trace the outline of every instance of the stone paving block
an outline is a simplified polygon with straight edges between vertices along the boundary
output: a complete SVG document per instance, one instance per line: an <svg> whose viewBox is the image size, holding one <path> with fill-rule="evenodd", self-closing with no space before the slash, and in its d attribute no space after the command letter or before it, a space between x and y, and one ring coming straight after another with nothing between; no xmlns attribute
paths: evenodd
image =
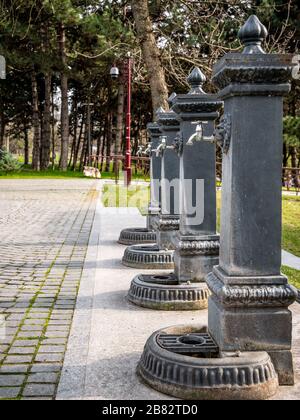
<svg viewBox="0 0 300 420"><path fill-rule="evenodd" d="M56 305L74 305L75 301L75 299L62 300L58 299L56 302Z"/></svg>
<svg viewBox="0 0 300 420"><path fill-rule="evenodd" d="M21 331L27 331L36 333L36 332L40 333L42 332L44 327L39 325L23 325L21 329Z"/></svg>
<svg viewBox="0 0 300 420"><path fill-rule="evenodd" d="M14 341L14 346L19 347L28 347L37 346L37 345L39 342L39 340L34 339L36 340L18 340Z"/></svg>
<svg viewBox="0 0 300 420"><path fill-rule="evenodd" d="M33 373L28 376L27 381L29 383L49 383L53 384L57 383L59 377L58 373L48 372L50 373L45 372L43 373Z"/></svg>
<svg viewBox="0 0 300 420"><path fill-rule="evenodd" d="M6 320L6 326L7 328L11 327L16 329L20 328L19 327L20 322L18 320L14 320L12 321L8 320L7 322Z"/></svg>
<svg viewBox="0 0 300 420"><path fill-rule="evenodd" d="M14 356L10 355L5 358L5 363L10 364L15 364L30 363L32 360L32 356L24 355L18 355Z"/></svg>
<svg viewBox="0 0 300 420"><path fill-rule="evenodd" d="M39 353L63 353L65 350L65 346L63 345L41 345L39 348Z"/></svg>
<svg viewBox="0 0 300 420"><path fill-rule="evenodd" d="M44 298L40 297L35 300L34 305L39 304L53 304L55 300L55 298Z"/></svg>
<svg viewBox="0 0 300 420"><path fill-rule="evenodd" d="M14 314L22 314L24 317L26 310L23 308L9 308L11 309L7 310L7 313Z"/></svg>
<svg viewBox="0 0 300 420"><path fill-rule="evenodd" d="M0 374L0 387L6 387L17 386L21 386L23 383L25 379L25 375L6 374Z"/></svg>
<svg viewBox="0 0 300 420"><path fill-rule="evenodd" d="M50 384L44 385L46 384L40 385L42 384L30 384L26 385L23 392L23 396L53 396L55 391L55 385Z"/></svg>
<svg viewBox="0 0 300 420"><path fill-rule="evenodd" d="M65 313L65 310L63 313L57 314L53 314L52 312L50 319L50 321L55 320L64 320L68 321L72 319L72 315L71 314L69 315Z"/></svg>
<svg viewBox="0 0 300 420"><path fill-rule="evenodd" d="M49 331L49 332L47 331L45 335L46 338L67 338L69 334L69 332L57 331Z"/></svg>
<svg viewBox="0 0 300 420"><path fill-rule="evenodd" d="M50 308L54 305L51 303L36 303L31 307L36 308Z"/></svg>
<svg viewBox="0 0 300 420"><path fill-rule="evenodd" d="M33 319L29 318L31 319L27 319L24 321L24 325L33 325L31 326L36 325L34 326L39 325L44 325L46 320L44 319Z"/></svg>
<svg viewBox="0 0 300 420"><path fill-rule="evenodd" d="M62 363L59 363L53 362L51 363L34 363L31 368L31 373L40 372L44 373L45 372L60 372L62 365Z"/></svg>
<svg viewBox="0 0 300 420"><path fill-rule="evenodd" d="M30 306L29 302L16 302L18 303L14 304L14 308L28 308L29 304Z"/></svg>
<svg viewBox="0 0 300 420"><path fill-rule="evenodd" d="M51 319L48 323L49 328L51 326L69 326L70 328L70 319L65 320L61 319Z"/></svg>
<svg viewBox="0 0 300 420"><path fill-rule="evenodd" d="M59 325L55 324L57 325L49 325L47 328L47 333L50 332L60 332L58 331L64 332L68 332L70 329L70 325Z"/></svg>
<svg viewBox="0 0 300 420"><path fill-rule="evenodd" d="M10 315L6 318L9 320L15 320L20 322L23 318L24 316L20 314L13 314L11 315Z"/></svg>
<svg viewBox="0 0 300 420"><path fill-rule="evenodd" d="M18 327L13 328L11 327L6 327L6 336L12 336L16 334L18 330Z"/></svg>
<svg viewBox="0 0 300 420"><path fill-rule="evenodd" d="M19 393L20 393L21 389L20 387L0 387L0 399L10 399L18 397Z"/></svg>
<svg viewBox="0 0 300 420"><path fill-rule="evenodd" d="M45 345L62 345L66 344L67 340L67 338L48 338L46 339L45 339L41 342Z"/></svg>
<svg viewBox="0 0 300 420"><path fill-rule="evenodd" d="M48 313L36 313L31 311L28 315L26 319L27 321L31 320L35 320L36 319L44 321L47 320L48 316L47 317Z"/></svg>
<svg viewBox="0 0 300 420"><path fill-rule="evenodd" d="M50 362L62 362L64 357L64 353L38 353L35 358L35 362L43 362L41 363Z"/></svg>
<svg viewBox="0 0 300 420"><path fill-rule="evenodd" d="M14 306L14 304L9 302L2 302L1 305L2 308L12 308L10 307Z"/></svg>
<svg viewBox="0 0 300 420"><path fill-rule="evenodd" d="M58 308L62 310L70 309L74 309L75 305L55 305L54 308L56 309Z"/></svg>
<svg viewBox="0 0 300 420"><path fill-rule="evenodd" d="M9 351L8 355L33 355L36 349L36 347L19 347L13 346Z"/></svg>
<svg viewBox="0 0 300 420"><path fill-rule="evenodd" d="M0 374L5 373L26 373L28 370L30 366L31 365L22 364L18 365L18 364L9 365L3 364L0 368Z"/></svg>
<svg viewBox="0 0 300 420"><path fill-rule="evenodd" d="M49 312L49 310L48 309L38 308L31 308L29 313L28 316L29 317L31 317L32 314L40 314L44 316L47 316Z"/></svg>

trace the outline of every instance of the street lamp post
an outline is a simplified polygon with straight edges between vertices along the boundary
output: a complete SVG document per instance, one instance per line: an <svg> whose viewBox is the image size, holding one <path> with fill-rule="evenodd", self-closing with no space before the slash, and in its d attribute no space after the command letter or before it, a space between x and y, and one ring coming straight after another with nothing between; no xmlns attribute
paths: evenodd
<svg viewBox="0 0 300 420"><path fill-rule="evenodd" d="M6 78L6 60L4 56L0 55L0 78L1 80L5 80ZM7 151L9 151L9 143L8 144ZM9 137L7 141L9 142L9 141ZM0 150L1 152L1 148Z"/></svg>
<svg viewBox="0 0 300 420"><path fill-rule="evenodd" d="M126 142L125 163L125 186L130 186L132 178L131 152L131 107L132 85L132 59L130 53L128 53L126 64L126 68L123 75L125 84L127 85L127 99L126 122ZM115 66L111 68L110 74L113 79L117 79L120 74L119 69Z"/></svg>
<svg viewBox="0 0 300 420"><path fill-rule="evenodd" d="M132 67L132 60L130 56L128 56L127 71L127 103L126 126L126 148L125 165L126 177L125 182L128 187L131 183L132 176L131 157L131 89Z"/></svg>

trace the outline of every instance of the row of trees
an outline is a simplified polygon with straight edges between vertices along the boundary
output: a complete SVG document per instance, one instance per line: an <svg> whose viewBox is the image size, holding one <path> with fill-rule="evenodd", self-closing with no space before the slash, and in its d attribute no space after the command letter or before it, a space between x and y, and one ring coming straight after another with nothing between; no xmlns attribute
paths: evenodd
<svg viewBox="0 0 300 420"><path fill-rule="evenodd" d="M270 35L267 46L268 52L284 52L297 53L300 33L300 8L297 0L230 0L226 2L218 1L174 0L25 0L0 0L1 7L0 24L0 53L6 57L8 65L7 79L0 82L0 150L9 144L13 152L23 151L25 164L31 163L34 170L47 169L57 159L61 170L85 166L88 160L90 135L97 155L105 156L122 150L123 122L122 113L126 92L122 83L113 82L109 75L110 67L115 64L120 65L129 51L134 59L133 110L133 146L135 152L139 143L145 140L145 126L153 117L153 113L159 106L168 107L167 98L174 90L178 93L187 92L186 76L194 65L201 67L210 80L212 66L221 55L240 48L237 31L249 14L256 13L268 27ZM295 80L286 104L284 163L300 166L299 101L299 81ZM109 170L109 162L102 159L101 170ZM207 90L215 89L208 83Z"/></svg>

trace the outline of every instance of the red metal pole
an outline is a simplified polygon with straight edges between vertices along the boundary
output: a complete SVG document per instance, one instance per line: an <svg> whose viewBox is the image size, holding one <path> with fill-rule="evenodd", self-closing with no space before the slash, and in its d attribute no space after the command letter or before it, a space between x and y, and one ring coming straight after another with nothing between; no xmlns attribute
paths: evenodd
<svg viewBox="0 0 300 420"><path fill-rule="evenodd" d="M131 90L132 68L132 60L129 56L128 59L128 72L127 77L128 75L127 82L127 103L126 126L126 145L125 168L126 176L125 179L125 186L130 186L132 178L131 157Z"/></svg>

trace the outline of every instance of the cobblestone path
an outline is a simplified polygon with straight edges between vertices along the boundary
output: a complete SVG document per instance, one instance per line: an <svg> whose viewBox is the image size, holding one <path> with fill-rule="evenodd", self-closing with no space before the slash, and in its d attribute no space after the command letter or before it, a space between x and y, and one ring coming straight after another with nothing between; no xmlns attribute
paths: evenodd
<svg viewBox="0 0 300 420"><path fill-rule="evenodd" d="M54 399L56 392L70 329L90 233L94 217L97 194L94 181L88 180L0 180L0 399Z"/></svg>

